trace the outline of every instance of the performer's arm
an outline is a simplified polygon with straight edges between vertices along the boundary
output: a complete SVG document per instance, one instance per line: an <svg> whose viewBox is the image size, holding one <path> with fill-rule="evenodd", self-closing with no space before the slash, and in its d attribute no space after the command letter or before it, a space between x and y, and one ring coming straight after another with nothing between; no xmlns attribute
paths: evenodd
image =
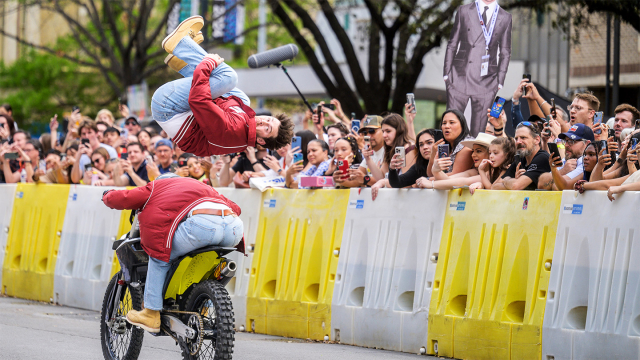
<svg viewBox="0 0 640 360"><path fill-rule="evenodd" d="M226 125L224 119L225 112L215 104L212 98L210 86L210 77L211 73L218 65L213 58L206 56L194 71L192 83L189 98L189 105L194 115L195 121L199 123L205 121L209 124L205 128L210 126L211 123L218 123L221 131L224 131ZM202 128L204 124L199 124Z"/></svg>
<svg viewBox="0 0 640 360"><path fill-rule="evenodd" d="M501 89L504 83L510 60L511 54L511 39L512 23L512 19L510 14L505 12L507 16L509 16L507 29L501 34L500 45L499 65L498 80L498 84Z"/></svg>
<svg viewBox="0 0 640 360"><path fill-rule="evenodd" d="M110 190L105 194L104 194L102 199L105 205L111 208L119 210L130 209L138 209L143 207L151 195L154 184L151 182L146 185L130 190Z"/></svg>

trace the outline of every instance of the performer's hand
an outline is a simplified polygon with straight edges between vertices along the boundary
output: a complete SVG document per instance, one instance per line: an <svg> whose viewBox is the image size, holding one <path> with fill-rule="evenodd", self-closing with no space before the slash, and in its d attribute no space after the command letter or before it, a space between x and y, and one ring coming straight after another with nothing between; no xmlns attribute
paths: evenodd
<svg viewBox="0 0 640 360"><path fill-rule="evenodd" d="M220 65L220 64L224 62L224 58L221 57L217 54L208 54L204 57L213 59L216 64L216 67Z"/></svg>

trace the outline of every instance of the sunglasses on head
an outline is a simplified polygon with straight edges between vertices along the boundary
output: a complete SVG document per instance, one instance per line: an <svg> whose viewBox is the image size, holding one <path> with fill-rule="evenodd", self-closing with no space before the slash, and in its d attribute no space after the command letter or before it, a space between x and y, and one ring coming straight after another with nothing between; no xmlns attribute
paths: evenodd
<svg viewBox="0 0 640 360"><path fill-rule="evenodd" d="M516 128L519 128L523 126L527 127L533 131L534 133L538 134L538 130L534 123L527 121L523 121L518 124Z"/></svg>
<svg viewBox="0 0 640 360"><path fill-rule="evenodd" d="M378 129L366 128L364 129L362 129L358 132L361 134L365 134L374 135L377 130Z"/></svg>

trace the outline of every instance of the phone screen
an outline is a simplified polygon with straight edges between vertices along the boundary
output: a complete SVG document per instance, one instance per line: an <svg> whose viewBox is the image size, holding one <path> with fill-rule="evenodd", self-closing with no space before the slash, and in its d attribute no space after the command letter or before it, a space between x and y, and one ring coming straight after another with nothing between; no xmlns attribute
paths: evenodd
<svg viewBox="0 0 640 360"><path fill-rule="evenodd" d="M447 144L440 144L442 145L438 145L438 157L441 158L448 157L449 155L449 145Z"/></svg>
<svg viewBox="0 0 640 360"><path fill-rule="evenodd" d="M499 118L500 115L504 106L506 100L505 99L500 97L496 97L491 109L490 116L494 117L495 118Z"/></svg>
<svg viewBox="0 0 640 360"><path fill-rule="evenodd" d="M122 160L127 160L128 158L128 153L122 153L120 157Z"/></svg>
<svg viewBox="0 0 640 360"><path fill-rule="evenodd" d="M601 152L603 150L604 150L603 155L609 154L608 153L608 147L607 142L606 140L602 140L600 141L599 142Z"/></svg>
<svg viewBox="0 0 640 360"><path fill-rule="evenodd" d="M636 149L638 142L638 138L632 138L631 141L631 149L634 150Z"/></svg>

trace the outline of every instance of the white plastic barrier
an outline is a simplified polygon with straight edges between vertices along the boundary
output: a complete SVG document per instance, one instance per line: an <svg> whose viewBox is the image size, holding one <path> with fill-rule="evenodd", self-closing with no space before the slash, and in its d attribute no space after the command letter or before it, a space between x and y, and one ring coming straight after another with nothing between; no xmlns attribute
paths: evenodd
<svg viewBox="0 0 640 360"><path fill-rule="evenodd" d="M255 242L261 207L262 209L262 193L258 190L252 189L215 188L219 193L236 203L242 209L240 217L243 222L245 238L245 248L247 256L237 252L230 253L227 257L237 263L238 269L235 276L226 287L232 300L234 311L235 324L237 330L246 323L246 299L249 283L251 266L254 253Z"/></svg>
<svg viewBox="0 0 640 360"><path fill-rule="evenodd" d="M2 268L5 255L5 249L10 228L11 218L13 209L13 205L17 184L1 184L0 187L0 280L2 275Z"/></svg>
<svg viewBox="0 0 640 360"><path fill-rule="evenodd" d="M411 189L393 190L381 189L376 200L372 202L370 189L362 190L352 188L350 196L335 283L331 317L332 339L342 343L415 353L419 352L421 347L427 347L427 329L429 305L443 225L448 192Z"/></svg>
<svg viewBox="0 0 640 360"><path fill-rule="evenodd" d="M110 188L104 187L76 186L72 185L70 189L55 271L54 278L54 299L58 304L100 311L105 289L110 278L114 253L112 249L112 243L116 238L121 216L121 211L110 209L101 202L103 192Z"/></svg>
<svg viewBox="0 0 640 360"><path fill-rule="evenodd" d="M628 192L621 195L613 203L608 200L605 192L586 192L583 196L571 191L565 191L563 195L547 298L542 335L542 360L579 359L640 359L640 226L638 207L640 200L640 192Z"/></svg>

